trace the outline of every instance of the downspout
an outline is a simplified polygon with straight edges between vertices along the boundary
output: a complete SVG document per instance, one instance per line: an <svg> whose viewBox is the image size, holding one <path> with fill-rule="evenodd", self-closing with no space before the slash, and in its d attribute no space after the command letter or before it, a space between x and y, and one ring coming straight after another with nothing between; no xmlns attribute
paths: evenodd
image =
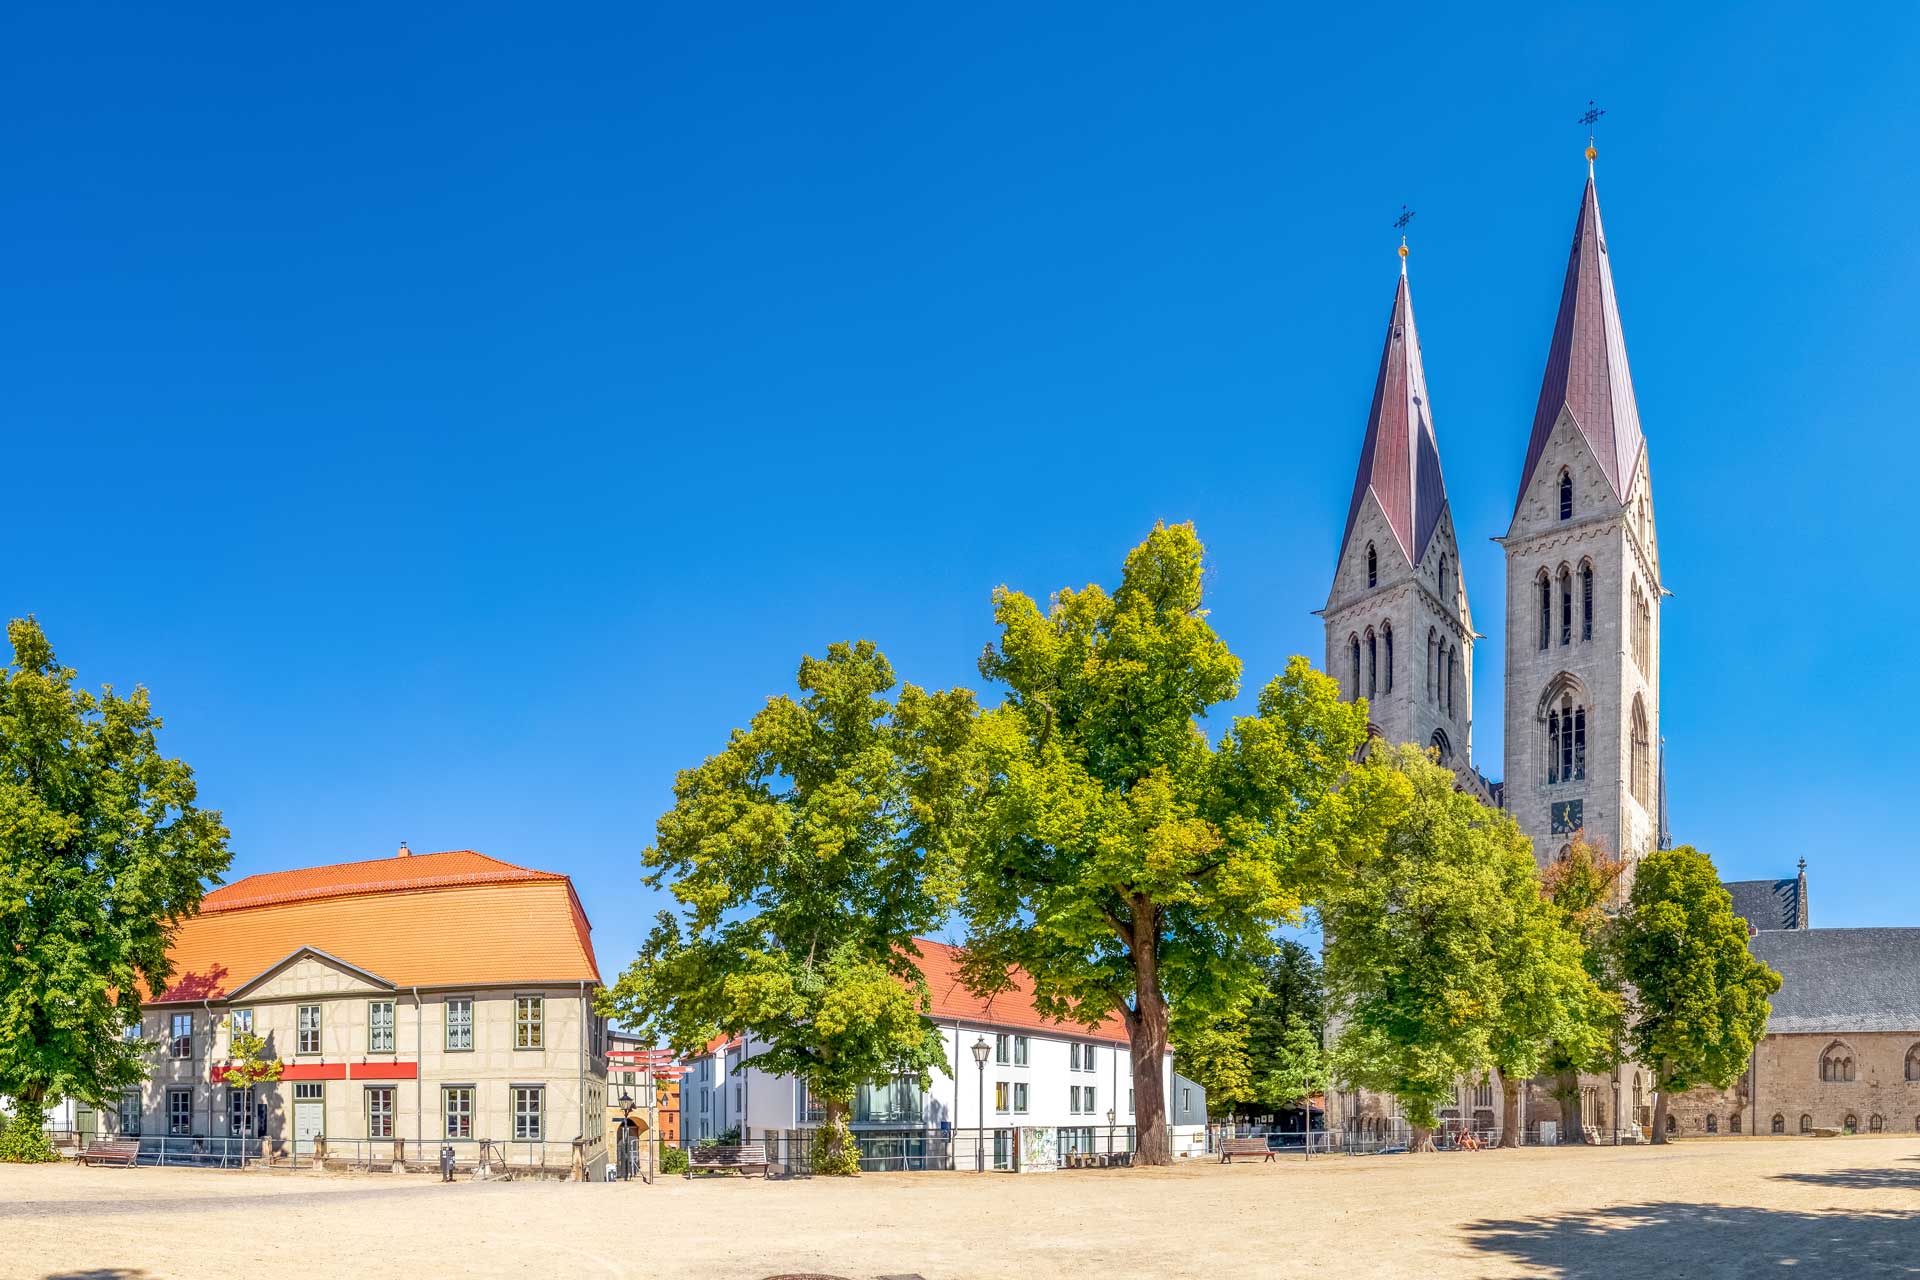
<svg viewBox="0 0 1920 1280"><path fill-rule="evenodd" d="M416 1159L424 1159L423 1136L423 1085L422 1070L424 1055L423 1027L420 996L417 986L412 986L416 1009Z"/></svg>
<svg viewBox="0 0 1920 1280"><path fill-rule="evenodd" d="M585 993L586 982L580 980L580 998L582 1006L581 1043L577 1089L578 1121L578 1138L584 1148L586 1129L586 1104L584 1087L587 1061L588 1033L588 1020L590 1016Z"/></svg>
<svg viewBox="0 0 1920 1280"><path fill-rule="evenodd" d="M215 1025L208 998L203 997L202 1003L207 1015L207 1026L208 1048L206 1058L208 1069L208 1120L207 1137L212 1138L215 1118L214 1101L211 1072L215 1035Z"/></svg>

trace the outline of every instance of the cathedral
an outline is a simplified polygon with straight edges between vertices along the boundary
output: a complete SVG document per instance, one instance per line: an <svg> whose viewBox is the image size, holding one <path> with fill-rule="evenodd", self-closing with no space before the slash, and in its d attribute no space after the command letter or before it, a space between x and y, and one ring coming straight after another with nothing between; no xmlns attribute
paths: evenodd
<svg viewBox="0 0 1920 1280"><path fill-rule="evenodd" d="M1593 175L1592 150L1510 524L1499 541L1506 552L1504 755L1501 782L1490 783L1473 758L1473 666L1476 635L1448 500L1407 273L1405 247L1333 583L1325 606L1326 664L1349 698L1367 698L1373 730L1384 740L1425 744L1456 772L1463 789L1510 811L1543 863L1568 847L1576 832L1633 862L1664 840L1658 759L1661 584L1647 447L1639 420Z"/></svg>
<svg viewBox="0 0 1920 1280"><path fill-rule="evenodd" d="M1372 732L1385 741L1421 743L1454 771L1461 789L1512 814L1542 866L1566 852L1577 833L1628 861L1617 892L1625 895L1637 860L1666 842L1659 728L1660 576L1647 443L1640 424L1594 178L1592 147L1509 525L1498 541L1505 551L1504 758L1500 781L1488 781L1473 756L1475 627L1460 559L1410 290L1405 245L1333 582L1324 609L1327 667L1348 699L1367 699ZM1530 1141L1542 1137L1541 1121L1638 1132L1648 1121L1653 1083L1648 1073L1629 1062L1606 1077L1582 1077L1577 1114L1548 1099L1541 1084L1522 1087L1522 1113ZM1328 1096L1328 1127L1387 1135L1398 1126L1395 1099L1344 1091ZM1486 1130L1496 1123L1498 1084L1460 1081L1454 1106L1441 1110L1441 1122Z"/></svg>

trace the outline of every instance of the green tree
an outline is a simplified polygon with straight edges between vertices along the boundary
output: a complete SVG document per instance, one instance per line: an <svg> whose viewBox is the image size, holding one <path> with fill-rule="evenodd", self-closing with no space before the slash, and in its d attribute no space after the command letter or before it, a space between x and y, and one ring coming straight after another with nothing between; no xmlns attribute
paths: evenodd
<svg viewBox="0 0 1920 1280"><path fill-rule="evenodd" d="M1617 925L1618 886L1627 864L1581 835L1576 835L1566 856L1548 865L1544 876L1548 897L1580 942L1583 966L1591 979L1597 1000L1583 1016L1569 1020L1550 1043L1544 1070L1554 1078L1552 1092L1561 1109L1561 1142L1573 1144L1585 1143L1584 1118L1581 1113L1580 1075L1609 1073L1626 1058L1626 991L1620 972Z"/></svg>
<svg viewBox="0 0 1920 1280"><path fill-rule="evenodd" d="M1118 590L1063 590L1045 612L1028 596L1003 587L993 597L1000 638L981 658L982 675L1007 687L1006 699L980 718L967 831L965 980L982 995L1008 990L1015 965L1032 977L1036 1007L1050 1016L1090 1026L1118 1013L1129 1033L1139 1164L1169 1162L1163 1070L1171 1005L1196 1029L1216 1024L1251 998L1273 928L1296 920L1327 862L1328 831L1338 826L1345 803L1334 788L1365 736L1365 706L1340 701L1337 685L1296 657L1216 745L1198 723L1210 708L1237 695L1242 667L1208 623L1203 601L1203 548L1191 526L1158 527L1128 555Z"/></svg>
<svg viewBox="0 0 1920 1280"><path fill-rule="evenodd" d="M1630 1037L1636 1057L1654 1072L1656 1091L1652 1141L1663 1144L1669 1093L1699 1086L1727 1088L1744 1072L1755 1044L1765 1034L1771 995L1781 987L1781 976L1749 953L1747 925L1733 914L1731 902L1708 855L1688 846L1648 854L1637 866L1626 917L1621 923L1621 952L1625 977L1636 993Z"/></svg>
<svg viewBox="0 0 1920 1280"><path fill-rule="evenodd" d="M1324 1089L1326 1067L1323 1043L1325 996L1320 966L1312 951L1297 941L1283 938L1260 964L1257 990L1222 1016L1195 1028L1177 1006L1171 1010L1171 1040L1179 1070L1205 1087L1210 1115L1224 1116L1241 1109L1290 1106Z"/></svg>
<svg viewBox="0 0 1920 1280"><path fill-rule="evenodd" d="M97 696L74 686L74 671L61 667L39 625L29 618L9 623L14 662L0 673L0 939L0 1089L23 1112L43 1117L47 1099L66 1095L100 1106L143 1078L145 1045L124 1035L138 1024L140 993L160 991L171 975L166 950L172 926L196 911L204 893L231 861L220 813L199 808L191 769L157 750L158 718L143 687L123 698L108 687Z"/></svg>
<svg viewBox="0 0 1920 1280"><path fill-rule="evenodd" d="M1489 809L1456 790L1454 776L1415 746L1376 749L1345 787L1360 811L1374 815L1378 830L1350 843L1352 862L1323 903L1326 977L1339 1030L1333 1074L1355 1086L1395 1094L1414 1129L1414 1149L1429 1150L1438 1108L1461 1076L1481 1074L1493 1063L1503 1007L1513 997L1511 936L1524 927L1540 898L1530 845L1507 814Z"/></svg>
<svg viewBox="0 0 1920 1280"><path fill-rule="evenodd" d="M1547 1067L1558 1053L1575 1047L1589 1059L1596 1057L1605 1041L1605 1028L1618 1012L1618 999L1601 988L1588 968L1586 946L1574 919L1553 900L1529 856L1523 865L1516 857L1499 861L1503 899L1514 903L1515 918L1510 931L1497 940L1504 953L1498 963L1503 989L1495 1014L1489 1042L1492 1063L1499 1075L1502 1089L1501 1147L1519 1147L1521 1134L1520 1091L1523 1083Z"/></svg>
<svg viewBox="0 0 1920 1280"><path fill-rule="evenodd" d="M801 698L775 697L716 755L677 776L674 808L657 823L656 841L643 855L648 885L669 887L681 911L662 913L641 954L603 998L602 1009L628 1026L653 1031L682 1055L700 1051L715 1035L749 1034L761 1069L802 1078L825 1105L831 1164L858 1163L846 1136L845 1117L858 1087L908 1073L922 1079L945 1060L912 940L945 920L959 893L956 808L975 705L968 691L929 693L907 684L893 703L894 672L873 643L831 645L826 659L804 658L798 676Z"/></svg>
<svg viewBox="0 0 1920 1280"><path fill-rule="evenodd" d="M278 1058L267 1053L267 1039L249 1030L230 1033L229 1056L219 1078L229 1089L244 1090L282 1079L284 1063ZM231 1032L233 1022L230 1016L222 1020ZM261 1134L264 1155L265 1134Z"/></svg>

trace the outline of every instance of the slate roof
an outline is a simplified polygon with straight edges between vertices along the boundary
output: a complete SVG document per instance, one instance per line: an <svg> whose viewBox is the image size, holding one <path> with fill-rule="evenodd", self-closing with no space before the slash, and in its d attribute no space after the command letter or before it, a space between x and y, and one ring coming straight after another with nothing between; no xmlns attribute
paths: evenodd
<svg viewBox="0 0 1920 1280"><path fill-rule="evenodd" d="M1403 269L1397 284L1341 547L1343 555L1367 493L1371 490L1381 504L1404 557L1411 565L1420 563L1447 501L1407 277Z"/></svg>
<svg viewBox="0 0 1920 1280"><path fill-rule="evenodd" d="M1581 200L1559 307L1516 504L1516 513L1563 408L1567 409L1598 460L1617 498L1624 503L1644 443L1591 170Z"/></svg>
<svg viewBox="0 0 1920 1280"><path fill-rule="evenodd" d="M1799 928L1799 881L1794 878L1775 880L1753 880L1722 883L1733 899L1733 912L1754 928L1761 930L1795 930Z"/></svg>
<svg viewBox="0 0 1920 1280"><path fill-rule="evenodd" d="M1769 1033L1920 1032L1920 928L1835 928L1763 931L1748 940L1752 953L1782 974L1783 986L1773 997Z"/></svg>

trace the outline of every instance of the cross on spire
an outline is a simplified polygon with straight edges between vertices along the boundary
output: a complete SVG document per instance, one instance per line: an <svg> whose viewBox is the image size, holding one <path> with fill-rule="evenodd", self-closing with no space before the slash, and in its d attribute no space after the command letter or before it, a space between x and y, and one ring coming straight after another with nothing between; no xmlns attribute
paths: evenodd
<svg viewBox="0 0 1920 1280"><path fill-rule="evenodd" d="M1579 118L1578 122L1588 127L1589 139L1585 154L1588 160L1591 175L1593 162L1597 156L1597 150L1594 145L1594 134L1597 120L1606 114L1605 109L1597 108L1594 101L1590 99L1586 110Z"/></svg>
<svg viewBox="0 0 1920 1280"><path fill-rule="evenodd" d="M1398 254L1401 260L1402 274L1406 273L1406 260L1409 254L1405 229L1417 214L1403 204L1399 215L1394 221L1393 226L1402 231L1402 243L1398 250Z"/></svg>

